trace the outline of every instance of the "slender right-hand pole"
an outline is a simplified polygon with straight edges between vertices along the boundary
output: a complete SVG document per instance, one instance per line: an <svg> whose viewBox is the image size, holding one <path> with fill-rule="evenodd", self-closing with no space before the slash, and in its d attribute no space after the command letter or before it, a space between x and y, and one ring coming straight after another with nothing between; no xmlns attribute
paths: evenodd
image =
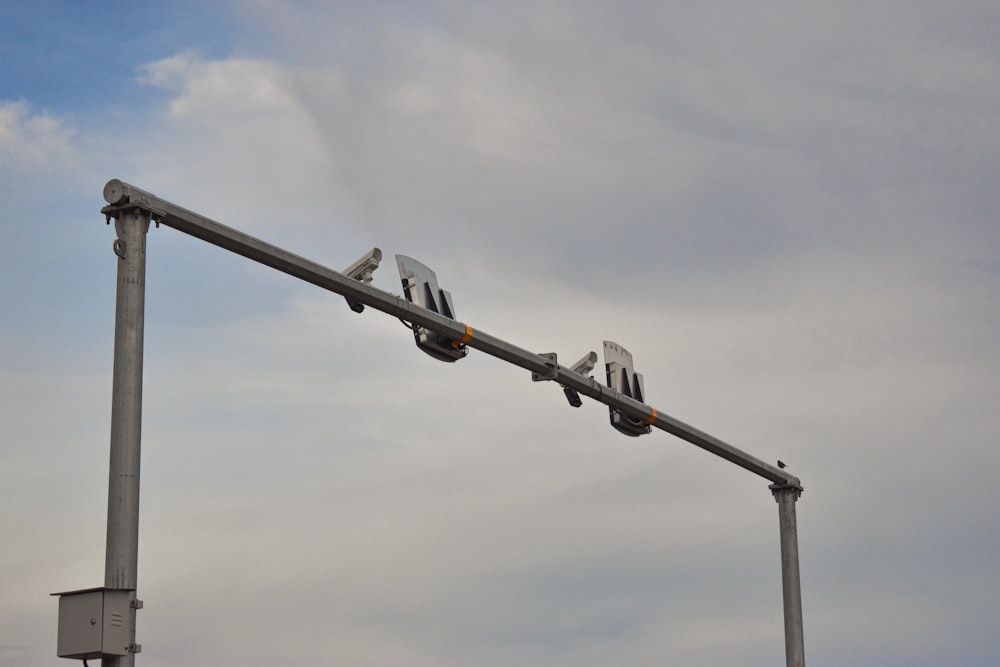
<svg viewBox="0 0 1000 667"><path fill-rule="evenodd" d="M804 652L803 627L796 513L795 504L802 491L802 486L776 484L769 486L779 506L779 523L786 654L786 667L805 667Z"/></svg>

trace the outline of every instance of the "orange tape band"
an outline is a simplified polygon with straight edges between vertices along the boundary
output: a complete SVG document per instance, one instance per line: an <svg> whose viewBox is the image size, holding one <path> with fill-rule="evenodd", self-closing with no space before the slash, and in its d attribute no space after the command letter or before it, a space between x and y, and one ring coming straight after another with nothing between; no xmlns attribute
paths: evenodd
<svg viewBox="0 0 1000 667"><path fill-rule="evenodd" d="M457 349L460 345L467 344L473 337L473 330L469 325L465 324L465 334L461 340L452 342L452 346Z"/></svg>
<svg viewBox="0 0 1000 667"><path fill-rule="evenodd" d="M651 412L651 416L646 420L642 422L642 425L647 426L651 425L656 420L657 416L657 409L650 407Z"/></svg>

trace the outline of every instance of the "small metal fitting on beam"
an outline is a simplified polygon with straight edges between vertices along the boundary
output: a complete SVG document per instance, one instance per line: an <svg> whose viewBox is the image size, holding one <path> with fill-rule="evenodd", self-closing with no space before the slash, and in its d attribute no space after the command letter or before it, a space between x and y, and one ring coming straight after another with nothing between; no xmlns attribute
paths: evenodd
<svg viewBox="0 0 1000 667"><path fill-rule="evenodd" d="M536 382L540 381L553 380L557 379L558 375L557 353L540 353L538 356L545 360L546 368L545 372L532 372L532 381Z"/></svg>

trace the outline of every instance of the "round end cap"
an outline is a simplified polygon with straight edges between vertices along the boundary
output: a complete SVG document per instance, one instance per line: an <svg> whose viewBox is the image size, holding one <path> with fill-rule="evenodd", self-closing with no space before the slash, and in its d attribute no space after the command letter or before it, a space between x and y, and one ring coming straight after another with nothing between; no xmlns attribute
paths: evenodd
<svg viewBox="0 0 1000 667"><path fill-rule="evenodd" d="M126 188L125 184L120 179L112 179L104 186L103 195L105 199L111 205L123 203L127 199Z"/></svg>

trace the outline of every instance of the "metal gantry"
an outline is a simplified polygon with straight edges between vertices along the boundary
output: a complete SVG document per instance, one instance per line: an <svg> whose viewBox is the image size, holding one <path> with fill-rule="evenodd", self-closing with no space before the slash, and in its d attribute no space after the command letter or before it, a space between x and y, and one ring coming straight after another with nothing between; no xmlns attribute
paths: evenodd
<svg viewBox="0 0 1000 667"><path fill-rule="evenodd" d="M770 488L778 503L787 667L803 667L804 659L795 503L803 490L799 478L642 402L641 376L631 370L631 354L620 355L625 385L610 380L607 386L586 375L597 359L593 353L568 367L559 364L556 354L530 352L455 319L449 294L438 288L433 272L411 258L397 257L407 299L370 286L371 272L382 256L378 248L341 273L171 203L116 178L106 184L103 195L108 205L101 209L108 221L115 219L118 271L105 588L128 591L133 602L128 619L130 642L124 655L100 654L104 667L131 667L139 647L135 642L135 609L142 606L135 598L137 565L143 321L146 234L151 221L185 233L345 297L357 313L367 306L399 318L412 327L418 344L426 353L448 362L462 357L467 346L530 371L534 380L551 380L562 386L572 406L580 404L580 394L609 406L613 426L632 436L656 428L687 441L770 481ZM410 272L409 288L403 266Z"/></svg>

